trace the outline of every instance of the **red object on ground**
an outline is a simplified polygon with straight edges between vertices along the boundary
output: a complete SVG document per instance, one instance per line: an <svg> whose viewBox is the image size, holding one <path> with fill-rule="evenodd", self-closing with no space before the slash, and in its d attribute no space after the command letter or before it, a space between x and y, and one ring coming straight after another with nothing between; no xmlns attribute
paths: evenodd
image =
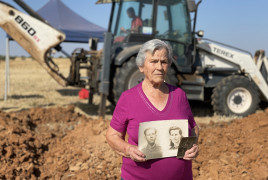
<svg viewBox="0 0 268 180"><path fill-rule="evenodd" d="M89 91L87 89L83 88L79 91L79 98L81 99L85 99L89 98Z"/></svg>

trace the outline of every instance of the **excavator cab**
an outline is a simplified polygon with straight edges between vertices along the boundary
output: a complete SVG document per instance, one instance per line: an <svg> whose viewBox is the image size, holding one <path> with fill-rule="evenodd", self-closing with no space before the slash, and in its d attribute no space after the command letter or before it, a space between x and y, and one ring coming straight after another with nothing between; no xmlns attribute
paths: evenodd
<svg viewBox="0 0 268 180"><path fill-rule="evenodd" d="M109 28L114 37L113 43L117 44L121 42L122 46L128 44L143 43L151 39L157 38L163 40L168 41L171 45L174 51L174 64L176 65L178 70L183 70L183 67L188 67L192 65L192 62L188 60L192 50L192 44L193 40L191 28L191 20L188 6L187 5L187 0L164 0L166 1L158 0L123 0L119 1L109 0L100 0L96 3L112 3L112 9ZM134 12L134 15L129 13L130 10Z"/></svg>

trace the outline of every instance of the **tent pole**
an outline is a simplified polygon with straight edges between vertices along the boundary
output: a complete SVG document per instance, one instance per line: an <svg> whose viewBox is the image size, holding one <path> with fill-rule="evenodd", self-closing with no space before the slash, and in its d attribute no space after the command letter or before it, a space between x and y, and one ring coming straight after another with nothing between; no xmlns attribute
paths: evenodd
<svg viewBox="0 0 268 180"><path fill-rule="evenodd" d="M9 59L10 61L9 56L9 39L7 36L6 41L6 50L5 63L6 67L5 65L5 88L4 99L6 102L7 98L7 94L10 90L9 85Z"/></svg>

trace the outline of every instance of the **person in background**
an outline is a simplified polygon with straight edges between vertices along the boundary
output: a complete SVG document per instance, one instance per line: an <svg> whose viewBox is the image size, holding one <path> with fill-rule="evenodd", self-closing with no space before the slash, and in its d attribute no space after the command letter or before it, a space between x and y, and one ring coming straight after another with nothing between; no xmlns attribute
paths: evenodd
<svg viewBox="0 0 268 180"><path fill-rule="evenodd" d="M197 143L193 145L193 147L186 151L183 158L170 157L158 159L146 160L145 155L138 148L138 139L139 123L150 121L188 119L188 136L198 136L199 131L197 125L193 117L185 92L180 88L170 85L165 82L165 78L168 70L172 62L173 56L172 49L168 43L157 39L153 39L143 44L139 51L136 60L136 64L145 77L143 81L134 87L122 93L116 105L110 125L106 133L106 138L108 143L114 151L123 156L121 172L121 178L124 180L161 180L165 179L188 180L192 180L192 160L197 157L199 149ZM126 132L129 139L125 140Z"/></svg>
<svg viewBox="0 0 268 180"><path fill-rule="evenodd" d="M182 137L183 137L182 135L182 131L179 127L175 126L173 126L169 128L170 141L170 145L169 150L174 150L178 149L179 144Z"/></svg>
<svg viewBox="0 0 268 180"><path fill-rule="evenodd" d="M127 14L129 18L132 18L131 26L130 30L127 30L123 27L121 27L121 31L126 33L127 32L131 31L129 32L134 33L139 33L139 29L142 25L142 21L140 17L136 16L135 11L133 7L131 7L127 9Z"/></svg>

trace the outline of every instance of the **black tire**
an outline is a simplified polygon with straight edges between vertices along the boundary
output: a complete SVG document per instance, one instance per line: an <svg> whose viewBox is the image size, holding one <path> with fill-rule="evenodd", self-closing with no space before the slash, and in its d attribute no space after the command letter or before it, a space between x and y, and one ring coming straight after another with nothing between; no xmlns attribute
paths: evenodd
<svg viewBox="0 0 268 180"><path fill-rule="evenodd" d="M212 104L214 112L215 112L220 115L224 115L228 116L232 115L241 116L247 116L250 114L254 113L258 107L260 100L260 95L258 90L255 84L247 78L243 76L233 75L234 76L229 76L221 80L213 90L212 98Z"/></svg>
<svg viewBox="0 0 268 180"><path fill-rule="evenodd" d="M135 61L135 57L131 57L129 61L125 62L122 66L123 67L117 67L113 81L113 89L114 99L116 103L122 92L134 86L135 86L135 84L134 80L136 79L137 83L136 83L137 85L139 81L140 83L144 78L143 74L141 73L140 73Z"/></svg>
<svg viewBox="0 0 268 180"><path fill-rule="evenodd" d="M114 75L113 84L113 92L115 103L118 100L122 92L133 87L139 83L144 79L144 77L143 73L140 72L137 65L136 64L136 60L135 62L136 57L131 57L129 61L125 62L122 67L120 67L116 68L115 77ZM178 80L176 77L176 73L175 71L171 66L168 71L167 76L166 82L168 83L176 86L178 82Z"/></svg>
<svg viewBox="0 0 268 180"><path fill-rule="evenodd" d="M170 66L167 73L166 82L171 85L176 86L178 86L178 83L179 81L176 75L177 75L177 73L175 69L175 67L171 66Z"/></svg>

